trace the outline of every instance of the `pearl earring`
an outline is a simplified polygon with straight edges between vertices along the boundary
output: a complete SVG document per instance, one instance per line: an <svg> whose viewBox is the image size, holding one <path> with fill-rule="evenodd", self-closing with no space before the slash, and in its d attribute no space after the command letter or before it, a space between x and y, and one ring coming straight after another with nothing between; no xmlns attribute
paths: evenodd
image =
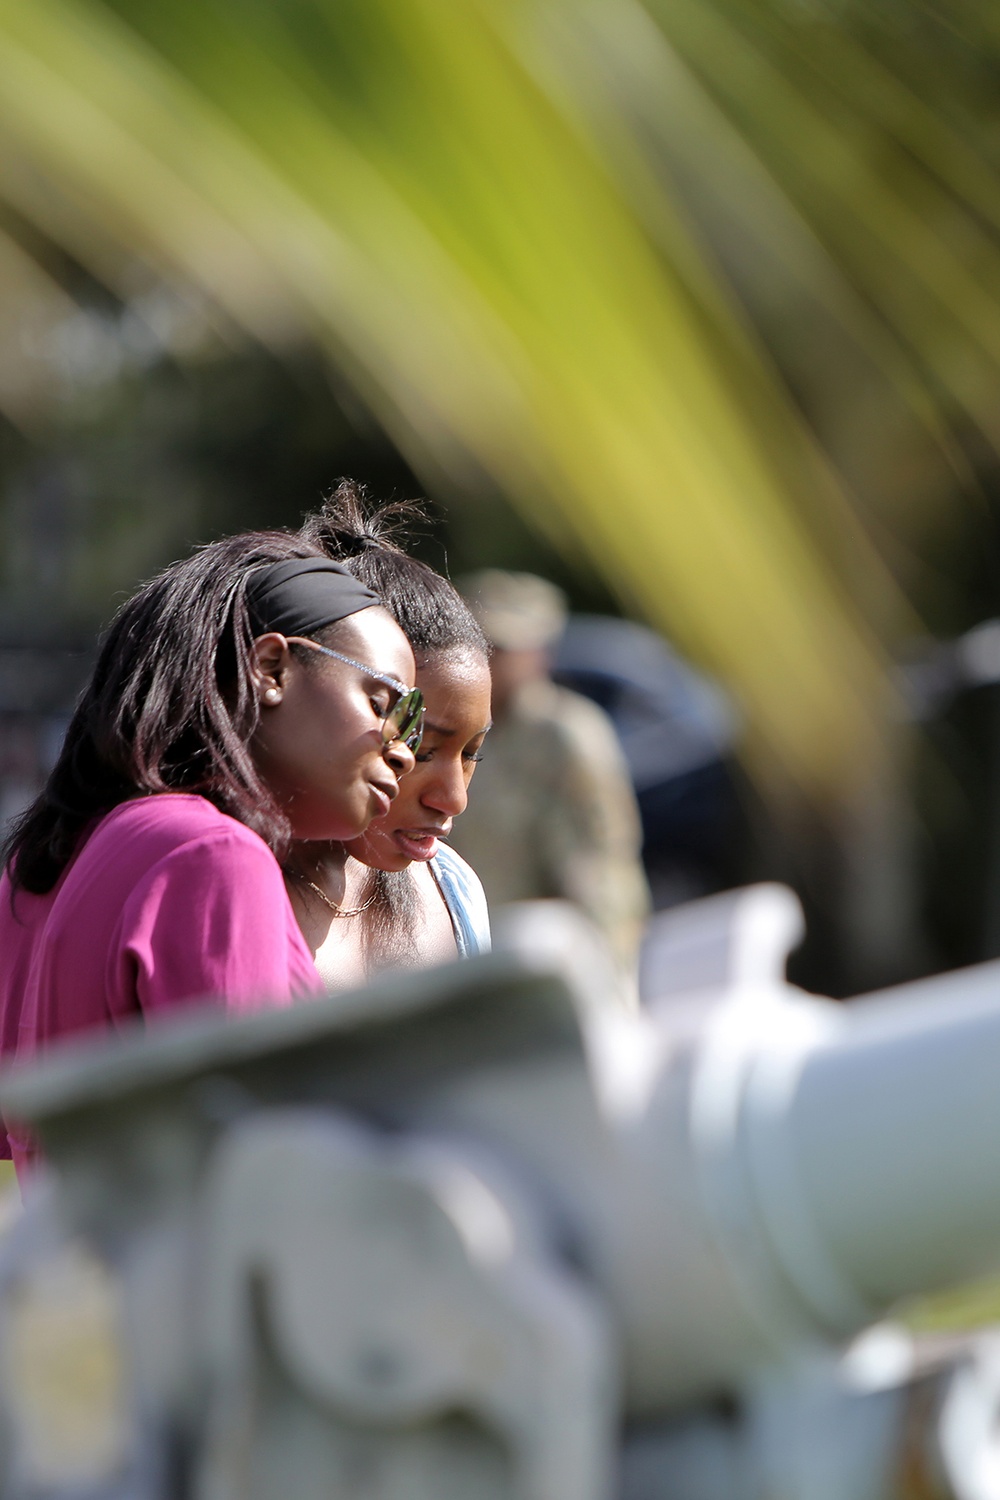
<svg viewBox="0 0 1000 1500"><path fill-rule="evenodd" d="M275 703L279 701L280 695L279 690L273 687L266 690L264 694L264 700L268 703Z"/></svg>

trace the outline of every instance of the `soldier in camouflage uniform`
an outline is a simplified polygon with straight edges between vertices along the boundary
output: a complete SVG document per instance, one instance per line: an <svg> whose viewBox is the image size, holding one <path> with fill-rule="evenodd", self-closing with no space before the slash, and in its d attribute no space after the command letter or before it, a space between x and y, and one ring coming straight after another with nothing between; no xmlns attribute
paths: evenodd
<svg viewBox="0 0 1000 1500"><path fill-rule="evenodd" d="M493 724L466 811L456 823L451 842L480 875L492 906L520 900L558 897L576 902L603 932L626 972L632 973L650 898L639 855L642 831L626 765L610 719L595 703L554 683L549 675L548 649L561 632L567 615L564 597L554 585L531 575L487 570L464 579L464 591L493 648Z"/></svg>

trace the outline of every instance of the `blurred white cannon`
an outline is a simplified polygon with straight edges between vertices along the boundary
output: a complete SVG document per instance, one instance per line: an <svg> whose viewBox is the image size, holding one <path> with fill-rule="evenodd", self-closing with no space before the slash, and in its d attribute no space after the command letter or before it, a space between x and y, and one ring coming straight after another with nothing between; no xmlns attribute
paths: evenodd
<svg viewBox="0 0 1000 1500"><path fill-rule="evenodd" d="M207 1500L761 1500L892 1500L903 1481L969 1500L1000 1498L1000 1363L989 1338L929 1362L904 1331L878 1322L897 1300L1000 1267L1000 964L940 977L841 1006L794 991L782 976L802 918L788 891L763 886L674 911L653 927L644 962L642 1012L627 1009L595 938L566 910L550 904L515 915L495 956L436 971L392 976L358 994L229 1023L207 1015L119 1043L69 1050L4 1083L3 1105L36 1127L51 1165L0 1259L0 1497L11 1500L153 1500L186 1493Z"/></svg>

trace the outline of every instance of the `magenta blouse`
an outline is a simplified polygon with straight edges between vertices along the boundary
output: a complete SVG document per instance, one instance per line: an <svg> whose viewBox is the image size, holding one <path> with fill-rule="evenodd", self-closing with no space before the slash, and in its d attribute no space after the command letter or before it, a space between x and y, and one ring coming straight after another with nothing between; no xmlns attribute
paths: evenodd
<svg viewBox="0 0 1000 1500"><path fill-rule="evenodd" d="M208 998L235 1015L266 1006L282 1007L323 987L295 919L279 865L262 838L197 795L170 793L141 798L118 805L95 824L52 890L42 896L11 888L6 874L0 880L0 1062L31 1055L56 1040L83 1032L113 1028L138 1016L153 1019ZM0 1155L22 1163L30 1154L30 1140L8 1121L9 1145L0 1138Z"/></svg>

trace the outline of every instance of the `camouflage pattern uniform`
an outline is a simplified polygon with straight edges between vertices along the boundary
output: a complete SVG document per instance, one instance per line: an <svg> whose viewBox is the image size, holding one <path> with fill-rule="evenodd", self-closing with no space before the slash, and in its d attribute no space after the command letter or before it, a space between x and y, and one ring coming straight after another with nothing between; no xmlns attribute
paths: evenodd
<svg viewBox="0 0 1000 1500"><path fill-rule="evenodd" d="M479 874L492 907L515 901L555 897L575 901L604 933L626 972L633 971L642 927L649 910L649 893L640 859L641 835L639 816L626 764L610 719L597 704L542 677L521 686L488 736L470 792L469 808L455 823L451 843ZM510 604L506 589L515 593L524 613L551 639L566 617L564 604L556 615L552 598L562 599L555 587L531 576L487 573L467 581L466 590L488 636L502 645L530 643L530 621L520 620L517 633L496 605L497 580L505 580L504 605ZM492 608L482 604L482 592L489 593Z"/></svg>

